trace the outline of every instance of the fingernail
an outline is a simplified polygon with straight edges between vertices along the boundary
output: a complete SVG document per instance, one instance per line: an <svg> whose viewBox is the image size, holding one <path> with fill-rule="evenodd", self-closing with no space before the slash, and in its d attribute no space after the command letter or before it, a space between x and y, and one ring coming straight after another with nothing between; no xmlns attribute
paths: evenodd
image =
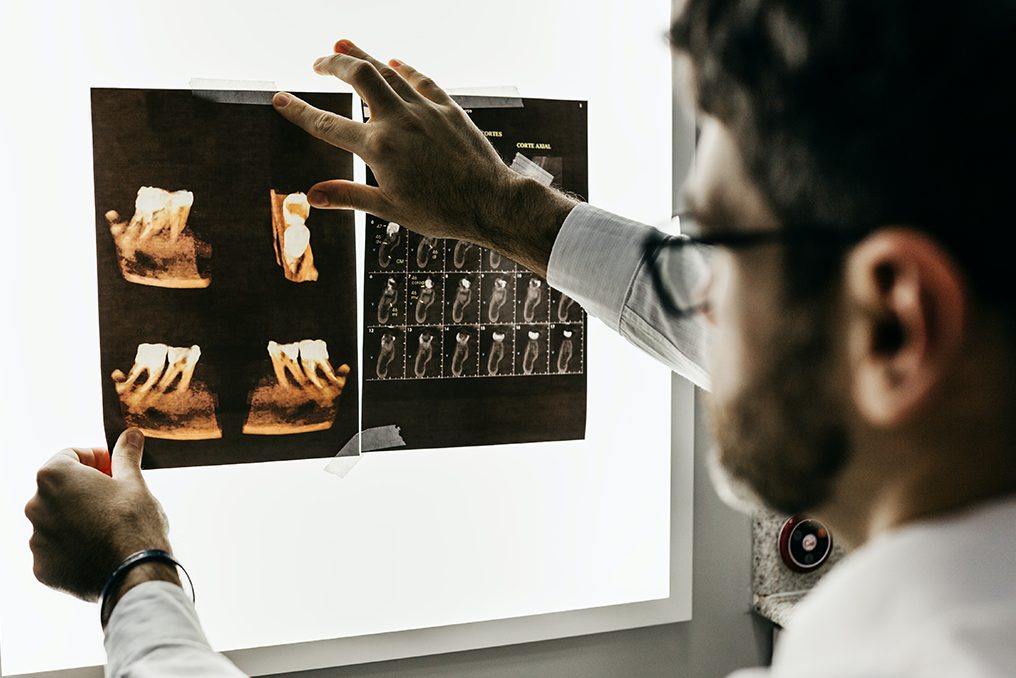
<svg viewBox="0 0 1016 678"><path fill-rule="evenodd" d="M141 447L144 441L144 436L140 430L131 428L126 432L126 442L135 447Z"/></svg>
<svg viewBox="0 0 1016 678"><path fill-rule="evenodd" d="M334 51L338 53L345 53L352 49L355 46L349 40L343 39L335 43Z"/></svg>
<svg viewBox="0 0 1016 678"><path fill-rule="evenodd" d="M311 204L318 207L324 207L328 205L328 197L324 192L317 190L311 190L308 196L308 199Z"/></svg>
<svg viewBox="0 0 1016 678"><path fill-rule="evenodd" d="M291 101L292 97L287 93L283 92L278 92L273 98L273 104L278 108L283 108L287 106Z"/></svg>
<svg viewBox="0 0 1016 678"><path fill-rule="evenodd" d="M403 65L402 62L396 59L392 59L388 62L392 67L397 68L401 67Z"/></svg>

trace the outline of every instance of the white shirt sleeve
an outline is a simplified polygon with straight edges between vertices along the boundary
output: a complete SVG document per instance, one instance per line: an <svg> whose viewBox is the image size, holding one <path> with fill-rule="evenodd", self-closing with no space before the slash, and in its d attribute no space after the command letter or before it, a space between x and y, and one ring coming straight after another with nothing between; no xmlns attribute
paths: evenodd
<svg viewBox="0 0 1016 678"><path fill-rule="evenodd" d="M116 605L107 624L104 643L107 654L106 677L111 678L171 678L176 676L191 678L237 678L245 675L224 657L212 650L202 630L192 602L180 587L167 582L152 581L138 585L126 593Z"/></svg>
<svg viewBox="0 0 1016 678"><path fill-rule="evenodd" d="M664 309L652 283L652 278L643 243L649 226L615 215L582 202L568 215L555 241L548 265L548 283L573 298L591 315L598 318L631 342L700 387L708 389L711 383L704 363L709 328L699 314L684 318L674 318ZM664 256L662 247L653 256ZM661 233L663 239L671 237Z"/></svg>

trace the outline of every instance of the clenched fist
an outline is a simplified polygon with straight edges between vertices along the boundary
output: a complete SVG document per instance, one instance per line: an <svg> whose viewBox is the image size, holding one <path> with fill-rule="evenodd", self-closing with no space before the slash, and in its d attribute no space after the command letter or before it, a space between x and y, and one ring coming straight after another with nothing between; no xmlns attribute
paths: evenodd
<svg viewBox="0 0 1016 678"><path fill-rule="evenodd" d="M34 574L42 583L88 601L96 600L106 579L125 558L135 551L154 548L170 551L167 520L159 503L149 490L141 474L144 435L139 431L131 428L119 437L112 454L102 449L66 449L54 456L38 471L36 493L26 505L25 513L35 529L29 544L34 557ZM172 580L176 575L172 570L162 573L154 567L154 578Z"/></svg>

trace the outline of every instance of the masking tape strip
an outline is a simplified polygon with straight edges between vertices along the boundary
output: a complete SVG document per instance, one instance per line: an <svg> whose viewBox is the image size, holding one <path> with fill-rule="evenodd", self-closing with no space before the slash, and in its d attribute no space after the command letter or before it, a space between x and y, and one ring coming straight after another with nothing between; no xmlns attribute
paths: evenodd
<svg viewBox="0 0 1016 678"><path fill-rule="evenodd" d="M497 108L520 108L525 107L517 86L496 86L491 87L457 88L446 90L450 97L463 108L472 109Z"/></svg>
<svg viewBox="0 0 1016 678"><path fill-rule="evenodd" d="M274 82L268 81L228 80L192 78L189 83L193 96L216 103L238 104L271 105L272 98L277 89Z"/></svg>
<svg viewBox="0 0 1016 678"><path fill-rule="evenodd" d="M397 425L389 425L364 430L357 433L344 445L336 456L328 462L323 471L342 477L346 476L358 462L362 453L405 446L405 442L401 436Z"/></svg>
<svg viewBox="0 0 1016 678"><path fill-rule="evenodd" d="M554 178L552 174L522 154L517 152L517 153L510 167L513 170L522 175L533 179L545 186L550 186Z"/></svg>

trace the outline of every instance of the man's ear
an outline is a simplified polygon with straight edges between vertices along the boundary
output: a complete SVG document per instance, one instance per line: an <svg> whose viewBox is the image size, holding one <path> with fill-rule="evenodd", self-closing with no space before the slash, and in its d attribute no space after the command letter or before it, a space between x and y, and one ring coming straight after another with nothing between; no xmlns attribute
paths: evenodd
<svg viewBox="0 0 1016 678"><path fill-rule="evenodd" d="M853 395L859 414L873 426L891 428L901 424L917 411L943 382L961 348L966 328L969 301L967 283L952 256L926 234L907 228L879 229L855 247L846 261L848 343Z"/></svg>

